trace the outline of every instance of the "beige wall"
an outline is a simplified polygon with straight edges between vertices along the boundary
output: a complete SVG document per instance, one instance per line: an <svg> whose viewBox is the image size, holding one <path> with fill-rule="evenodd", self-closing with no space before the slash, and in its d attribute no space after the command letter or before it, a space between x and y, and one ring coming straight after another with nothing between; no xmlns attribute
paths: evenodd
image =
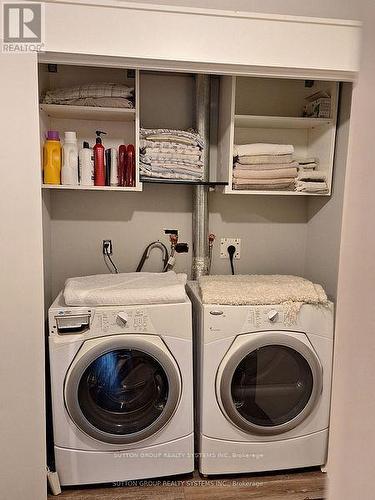
<svg viewBox="0 0 375 500"><path fill-rule="evenodd" d="M143 193L105 193L51 192L51 201L46 224L50 229L50 239L47 232L46 251L50 240L50 259L45 259L50 272L46 288L52 287L52 298L57 295L67 278L73 276L107 272L102 255L102 239L112 239L114 247L114 259L122 272L134 272L146 245L152 241L159 239L168 245L168 238L163 234L166 228L179 229L180 240L189 243L190 250L188 254L180 254L177 258L176 271L190 273L191 266L192 188L187 186L146 185ZM302 198L229 196L216 193L210 193L210 230L217 235L214 252L212 272L226 274L230 272L228 260L219 259L219 237L240 237L242 241L241 260L236 262L236 270L240 273L282 273L303 274L305 265L306 221L306 203ZM155 249L143 270L156 271L161 270L160 252Z"/></svg>
<svg viewBox="0 0 375 500"><path fill-rule="evenodd" d="M0 390L1 396L0 419L0 498L5 500L42 500L46 498L45 457L44 374L44 353L43 318L41 303L43 299L42 274L41 196L40 191L37 103L36 57L31 55L0 55L1 76L0 81L0 107L1 111L0 132L1 141L0 160L2 176L0 201L1 221L0 225L1 241L1 283Z"/></svg>
<svg viewBox="0 0 375 500"><path fill-rule="evenodd" d="M330 477L329 500L373 500L375 496L374 473L375 451L375 400L374 396L375 374L375 322L374 318L375 290L375 239L373 229L375 217L375 204L374 189L375 179L374 156L374 123L375 110L374 89L375 82L374 35L375 9L373 2L368 2L363 49L362 67L359 80L354 90L350 130L349 167L345 197L337 311L335 367L333 394L332 428L330 446Z"/></svg>

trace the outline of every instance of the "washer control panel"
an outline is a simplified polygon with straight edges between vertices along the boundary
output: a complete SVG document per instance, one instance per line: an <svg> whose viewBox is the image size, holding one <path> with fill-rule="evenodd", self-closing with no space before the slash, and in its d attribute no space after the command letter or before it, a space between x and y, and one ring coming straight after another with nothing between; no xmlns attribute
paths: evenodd
<svg viewBox="0 0 375 500"><path fill-rule="evenodd" d="M113 310L96 310L93 322L92 329L92 333L100 331L106 334L127 333L125 332L134 333L153 333L154 331L148 311L140 308L139 309L123 310L119 309Z"/></svg>

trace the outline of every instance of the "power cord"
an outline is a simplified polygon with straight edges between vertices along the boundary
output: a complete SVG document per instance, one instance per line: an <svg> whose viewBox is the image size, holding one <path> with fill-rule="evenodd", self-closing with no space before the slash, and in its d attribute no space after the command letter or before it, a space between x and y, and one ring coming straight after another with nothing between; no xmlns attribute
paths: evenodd
<svg viewBox="0 0 375 500"><path fill-rule="evenodd" d="M234 255L236 251L236 249L234 245L231 245L227 247L227 251L229 255L230 262L232 274L233 275L235 274L234 267Z"/></svg>
<svg viewBox="0 0 375 500"><path fill-rule="evenodd" d="M107 257L113 268L116 274L120 273L117 267L112 259L108 250L108 248L107 246L104 250L104 260L106 256Z"/></svg>

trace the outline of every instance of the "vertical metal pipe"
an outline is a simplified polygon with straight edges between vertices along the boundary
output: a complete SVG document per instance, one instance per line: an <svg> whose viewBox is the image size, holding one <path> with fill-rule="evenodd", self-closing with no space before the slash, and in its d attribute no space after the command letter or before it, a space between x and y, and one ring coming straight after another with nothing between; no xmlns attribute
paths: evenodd
<svg viewBox="0 0 375 500"><path fill-rule="evenodd" d="M196 279L200 276L208 274L209 264L208 237L208 186L203 185L193 186L193 207L192 228L193 250L192 275L192 279ZM204 175L202 180L209 181L209 158L210 136L210 76L197 74L196 77L196 128L204 140L205 145L202 158Z"/></svg>

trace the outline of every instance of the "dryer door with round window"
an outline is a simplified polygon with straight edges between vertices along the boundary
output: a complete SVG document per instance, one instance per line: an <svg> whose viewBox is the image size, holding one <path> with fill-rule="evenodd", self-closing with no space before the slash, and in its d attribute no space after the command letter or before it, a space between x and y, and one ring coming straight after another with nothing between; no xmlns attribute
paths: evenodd
<svg viewBox="0 0 375 500"><path fill-rule="evenodd" d="M73 362L67 374L64 390L66 408L75 425L86 434L105 443L123 444L141 441L155 434L167 424L177 408L181 393L181 378L176 362L160 338L145 337L127 334L126 336L110 336L86 341Z"/></svg>
<svg viewBox="0 0 375 500"><path fill-rule="evenodd" d="M281 332L267 332L241 335L237 337L220 365L217 380L217 397L221 407L228 420L245 432L260 434L278 434L292 429L302 422L311 412L317 404L322 390L322 368L318 357L304 335Z"/></svg>

